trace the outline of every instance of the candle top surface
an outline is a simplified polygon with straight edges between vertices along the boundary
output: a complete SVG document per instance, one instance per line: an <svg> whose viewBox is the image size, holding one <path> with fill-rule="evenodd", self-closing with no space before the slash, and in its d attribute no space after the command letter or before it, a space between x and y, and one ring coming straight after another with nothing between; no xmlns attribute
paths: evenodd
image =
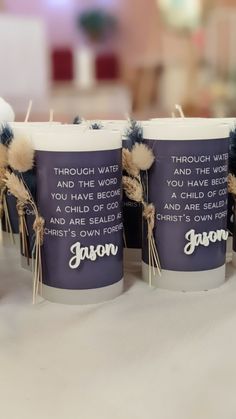
<svg viewBox="0 0 236 419"><path fill-rule="evenodd" d="M229 137L230 129L229 124L225 124L207 121L207 123L200 121L189 123L170 123L168 122L160 124L151 124L144 125L143 130L143 139L166 140L197 140L220 139L224 139Z"/></svg>

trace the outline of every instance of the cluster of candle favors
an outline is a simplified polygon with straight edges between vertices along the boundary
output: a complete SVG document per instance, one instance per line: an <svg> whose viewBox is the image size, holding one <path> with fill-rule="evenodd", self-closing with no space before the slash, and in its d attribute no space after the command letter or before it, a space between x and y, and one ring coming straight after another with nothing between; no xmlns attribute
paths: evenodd
<svg viewBox="0 0 236 419"><path fill-rule="evenodd" d="M236 135L234 118L160 118L147 121L122 120L86 121L76 117L73 124L62 124L51 121L42 123L14 122L14 112L0 103L0 208L3 245L19 245L22 268L32 270L33 282L33 302L40 295L49 301L72 304L94 303L117 297L123 290L124 270L142 271L142 277L150 286L182 291L199 291L217 287L224 283L226 261L233 253L233 264L236 259L236 240L234 240L234 214L236 191Z"/></svg>

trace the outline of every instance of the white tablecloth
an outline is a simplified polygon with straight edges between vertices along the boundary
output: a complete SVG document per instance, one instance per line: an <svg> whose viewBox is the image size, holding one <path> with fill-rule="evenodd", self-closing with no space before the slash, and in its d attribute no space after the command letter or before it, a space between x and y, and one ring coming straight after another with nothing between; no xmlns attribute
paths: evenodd
<svg viewBox="0 0 236 419"><path fill-rule="evenodd" d="M219 289L201 293L180 293L151 289L134 275L128 275L124 294L116 300L93 306L68 306L53 304L43 300L34 307L31 303L32 290L30 273L20 269L17 251L11 248L6 250L0 245L0 400L1 419L190 419L236 419L236 279L231 270L230 279Z"/></svg>

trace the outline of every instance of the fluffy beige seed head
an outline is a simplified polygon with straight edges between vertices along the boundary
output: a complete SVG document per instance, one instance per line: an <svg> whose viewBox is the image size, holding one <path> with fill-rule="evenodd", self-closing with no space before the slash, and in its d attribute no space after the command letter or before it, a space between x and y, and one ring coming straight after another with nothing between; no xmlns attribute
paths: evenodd
<svg viewBox="0 0 236 419"><path fill-rule="evenodd" d="M153 152L148 146L142 143L138 144L135 144L131 151L132 157L133 162L139 169L144 171L150 169L155 159Z"/></svg>
<svg viewBox="0 0 236 419"><path fill-rule="evenodd" d="M11 168L20 172L25 172L33 168L34 156L34 151L31 142L28 138L24 137L18 137L12 141L9 147L8 156L9 166L10 164Z"/></svg>
<svg viewBox="0 0 236 419"><path fill-rule="evenodd" d="M0 144L0 168L4 168L7 167L8 163L8 150L6 146L2 144Z"/></svg>
<svg viewBox="0 0 236 419"><path fill-rule="evenodd" d="M130 151L127 149L123 148L122 151L122 162L123 170L124 170L131 176L138 177L140 172L140 171L137 166L133 163L132 155Z"/></svg>

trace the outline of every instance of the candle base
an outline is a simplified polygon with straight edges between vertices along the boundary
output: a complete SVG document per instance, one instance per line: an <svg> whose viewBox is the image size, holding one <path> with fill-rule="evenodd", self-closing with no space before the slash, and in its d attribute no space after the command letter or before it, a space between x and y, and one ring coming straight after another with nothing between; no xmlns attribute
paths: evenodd
<svg viewBox="0 0 236 419"><path fill-rule="evenodd" d="M3 231L1 231L2 238L2 242L3 246L9 247L10 246L16 246L16 248L20 248L20 235L18 234L11 234L7 232Z"/></svg>
<svg viewBox="0 0 236 419"><path fill-rule="evenodd" d="M21 256L21 268L32 272L32 260L30 257L29 262L27 258L28 257L26 257L22 255Z"/></svg>
<svg viewBox="0 0 236 419"><path fill-rule="evenodd" d="M179 272L168 270L162 270L162 275L152 276L152 286L159 288L170 290L179 291L205 291L211 289L216 288L222 285L226 280L225 276L225 272L226 266L224 265L220 267L215 269L205 271L187 272ZM142 262L142 277L145 282L149 283L149 266L144 262ZM235 254L235 262L236 260L236 252Z"/></svg>
<svg viewBox="0 0 236 419"><path fill-rule="evenodd" d="M41 296L45 299L52 302L57 303L72 305L77 305L94 304L104 302L115 298L122 294L123 290L124 282L123 278L118 282L109 286L95 289L81 290L68 290L51 287L44 284L42 286L42 292Z"/></svg>
<svg viewBox="0 0 236 419"><path fill-rule="evenodd" d="M130 272L137 272L141 271L142 252L141 249L125 248L124 249L124 270Z"/></svg>
<svg viewBox="0 0 236 419"><path fill-rule="evenodd" d="M231 236L229 236L227 240L226 255L226 261L229 262L232 260L233 244L233 237Z"/></svg>

